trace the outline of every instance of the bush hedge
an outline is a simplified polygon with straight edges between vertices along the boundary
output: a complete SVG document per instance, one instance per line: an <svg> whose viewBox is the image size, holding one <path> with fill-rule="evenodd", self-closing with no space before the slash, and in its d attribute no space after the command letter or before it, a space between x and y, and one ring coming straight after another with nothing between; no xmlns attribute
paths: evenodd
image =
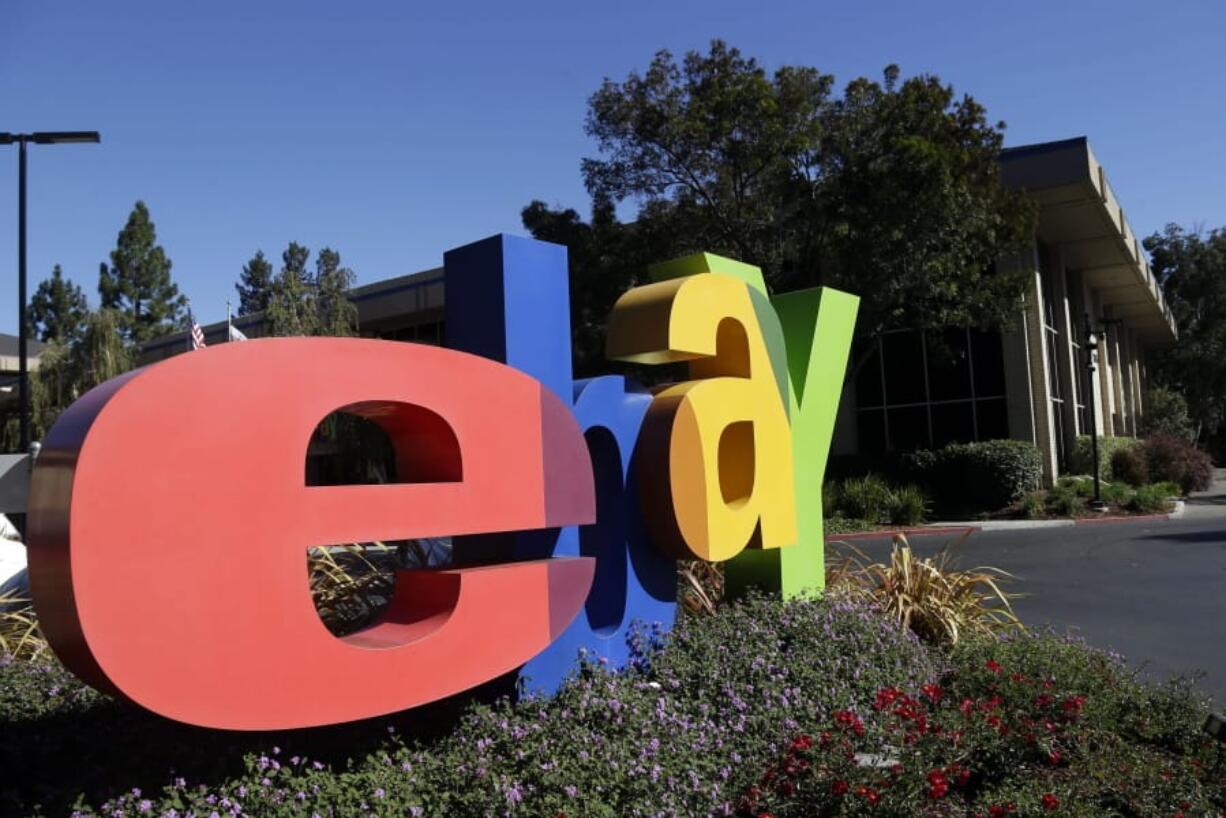
<svg viewBox="0 0 1226 818"><path fill-rule="evenodd" d="M686 618L665 640L652 628L633 633L634 663L620 674L588 661L556 697L452 702L429 727L421 710L400 718L333 729L274 734L234 734L180 727L86 689L56 666L0 661L0 814L188 818L235 816L598 816L698 816L1005 815L1217 815L1226 805L1226 752L1199 731L1208 705L1189 682L1162 687L1142 685L1118 658L1051 634L963 640L951 648L928 648L876 611L839 598L786 602L754 597L707 617Z"/></svg>
<svg viewBox="0 0 1226 818"><path fill-rule="evenodd" d="M1210 456L1184 437L1167 434L1157 434L1144 440L1144 451L1150 479L1156 481L1169 481L1180 485L1184 493L1207 490L1211 484L1213 468Z"/></svg>
<svg viewBox="0 0 1226 818"><path fill-rule="evenodd" d="M1099 454L1099 475L1102 480L1112 482L1118 479L1113 469L1115 453L1123 449L1134 449L1142 443L1137 438L1120 436L1112 437L1103 437L1098 438ZM1087 435L1078 435L1068 456L1068 472L1075 474L1092 475L1094 470L1091 437Z"/></svg>
<svg viewBox="0 0 1226 818"><path fill-rule="evenodd" d="M863 530L886 524L903 526L918 525L926 519L928 504L925 495L918 487L911 485L894 486L873 473L860 477L827 481L823 487L823 511L828 522L827 533L846 533L850 530Z"/></svg>
<svg viewBox="0 0 1226 818"><path fill-rule="evenodd" d="M1039 487L1042 479L1042 456L1032 443L1015 440L991 440L971 443L955 443L935 451L918 451L906 457L906 467L910 475L929 491L938 507L945 511L993 511L1004 508Z"/></svg>
<svg viewBox="0 0 1226 818"><path fill-rule="evenodd" d="M913 635L864 606L844 601L777 601L755 598L721 609L718 615L681 619L663 648L651 628L633 635L634 667L619 675L589 661L556 697L471 703L424 736L418 710L393 721L273 735L220 733L175 725L85 689L58 667L13 663L0 668L0 765L6 782L0 789L0 814L67 814L81 791L80 815L224 815L624 816L703 816L726 809L795 730L812 731L836 710L860 706L887 684L923 685L936 679L938 663ZM321 695L362 695L356 691L321 691Z"/></svg>

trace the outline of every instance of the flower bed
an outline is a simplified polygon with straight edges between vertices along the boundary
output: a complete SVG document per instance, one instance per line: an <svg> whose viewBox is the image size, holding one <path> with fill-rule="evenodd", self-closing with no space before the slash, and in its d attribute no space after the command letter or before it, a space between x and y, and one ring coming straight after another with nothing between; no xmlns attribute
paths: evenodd
<svg viewBox="0 0 1226 818"><path fill-rule="evenodd" d="M1139 685L1117 659L1051 636L976 640L946 649L929 648L871 609L844 600L777 602L753 599L681 622L663 646L649 628L635 636L635 665L621 674L588 662L559 695L548 699L457 701L376 723L275 735L221 733L176 726L84 689L58 669L11 662L0 669L0 813L113 815L264 815L577 816L1039 815L1203 815L1226 806L1224 758L1197 730L1206 708L1187 685L1164 689ZM321 695L361 695L361 691L321 691Z"/></svg>

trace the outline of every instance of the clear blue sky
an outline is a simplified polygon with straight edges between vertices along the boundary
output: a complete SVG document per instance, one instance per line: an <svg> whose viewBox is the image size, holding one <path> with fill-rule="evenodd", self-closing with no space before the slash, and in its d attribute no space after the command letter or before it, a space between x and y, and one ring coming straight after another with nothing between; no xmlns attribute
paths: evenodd
<svg viewBox="0 0 1226 818"><path fill-rule="evenodd" d="M934 73L985 103L991 116L1008 122L1008 145L1088 135L1139 235L1147 235L1167 222L1226 226L1226 4L1219 0L1168 3L1086 0L1008 4L985 2L615 2L488 3L383 1L32 2L0 1L0 130L97 129L103 145L30 148L30 287L58 263L96 300L96 274L135 200L148 202L176 279L203 321L220 320L241 266L258 247L277 260L288 241L336 248L362 283L438 265L446 249L500 231L522 232L518 212L533 197L587 211L578 161L594 151L582 128L586 99L605 76L621 79L663 47L679 54L721 37L768 65L807 64L836 75L839 84L897 62L906 74ZM16 149L0 147L0 331L16 331Z"/></svg>

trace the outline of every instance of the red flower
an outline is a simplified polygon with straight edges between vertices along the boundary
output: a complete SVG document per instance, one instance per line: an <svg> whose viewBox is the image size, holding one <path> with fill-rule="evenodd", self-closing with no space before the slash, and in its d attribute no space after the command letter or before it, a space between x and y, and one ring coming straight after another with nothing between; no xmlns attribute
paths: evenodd
<svg viewBox="0 0 1226 818"><path fill-rule="evenodd" d="M843 796L849 791L850 787L848 781L839 779L841 780L836 780L832 783L831 788L832 794L836 796Z"/></svg>
<svg viewBox="0 0 1226 818"><path fill-rule="evenodd" d="M962 701L959 707L964 716L968 716L969 717L975 708L975 702L971 699L967 698Z"/></svg>
<svg viewBox="0 0 1226 818"><path fill-rule="evenodd" d="M840 727L851 730L857 735L863 735L865 731L863 724L859 717L847 710L836 711L834 717L836 722Z"/></svg>
<svg viewBox="0 0 1226 818"><path fill-rule="evenodd" d="M802 734L792 741L792 749L800 751L810 749L813 745L813 740L811 736Z"/></svg>
<svg viewBox="0 0 1226 818"><path fill-rule="evenodd" d="M879 795L877 791L870 787L862 785L856 789L856 795L861 797L868 801L870 805L875 805L879 800Z"/></svg>
<svg viewBox="0 0 1226 818"><path fill-rule="evenodd" d="M959 787L965 788L968 784L972 775L968 769L962 768L957 775L957 783Z"/></svg>
<svg viewBox="0 0 1226 818"><path fill-rule="evenodd" d="M994 673L1001 673L1002 667L997 661L990 659L985 662L985 668Z"/></svg>
<svg viewBox="0 0 1226 818"><path fill-rule="evenodd" d="M989 809L989 818L1003 818L1009 814L1015 812L1016 809L1014 804L1010 802L1003 805L992 805Z"/></svg>
<svg viewBox="0 0 1226 818"><path fill-rule="evenodd" d="M1085 696L1071 696L1062 701L1062 706L1065 716L1071 719L1078 717L1081 714L1085 700Z"/></svg>
<svg viewBox="0 0 1226 818"><path fill-rule="evenodd" d="M881 688L877 693L874 708L878 710L883 710L887 708L904 695L902 691L895 687Z"/></svg>
<svg viewBox="0 0 1226 818"><path fill-rule="evenodd" d="M943 696L943 689L937 684L924 684L921 689L924 695L928 697L934 704L940 702Z"/></svg>
<svg viewBox="0 0 1226 818"><path fill-rule="evenodd" d="M930 785L928 793L930 799L937 800L943 797L947 794L949 787L948 781L943 771L939 770L933 770L928 773L927 778Z"/></svg>
<svg viewBox="0 0 1226 818"><path fill-rule="evenodd" d="M1053 689L1055 685L1054 680L1050 679L1044 679L1042 683L1043 689L1048 690Z"/></svg>
<svg viewBox="0 0 1226 818"><path fill-rule="evenodd" d="M1042 694L1034 698L1034 705L1038 708L1045 708L1050 706L1054 700L1050 694Z"/></svg>
<svg viewBox="0 0 1226 818"><path fill-rule="evenodd" d="M1048 811L1053 811L1059 808L1060 803L1057 797L1051 793L1047 793L1042 796L1041 802L1044 809Z"/></svg>
<svg viewBox="0 0 1226 818"><path fill-rule="evenodd" d="M1048 759L1049 763L1053 766L1056 766L1060 764L1062 760L1062 753L1058 750L1053 750L1049 752Z"/></svg>

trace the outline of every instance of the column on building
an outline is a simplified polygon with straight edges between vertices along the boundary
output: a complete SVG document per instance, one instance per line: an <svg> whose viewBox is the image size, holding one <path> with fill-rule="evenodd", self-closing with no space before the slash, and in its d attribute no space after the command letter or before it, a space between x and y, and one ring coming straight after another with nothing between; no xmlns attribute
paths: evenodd
<svg viewBox="0 0 1226 818"><path fill-rule="evenodd" d="M1014 328L1002 334L1010 435L1018 439L1028 439L1036 445L1043 457L1044 480L1050 484L1058 473L1055 441L1055 428L1051 401L1052 387L1048 366L1047 343L1038 248L1036 243L1028 251L1001 259L1000 264L1004 269L1026 269L1030 276L1023 298L1023 306Z"/></svg>
<svg viewBox="0 0 1226 818"><path fill-rule="evenodd" d="M1117 408L1113 354L1112 345L1108 338L1100 336L1098 340L1097 371L1096 387L1097 391L1098 422L1097 426L1100 437L1115 437L1114 427ZM1095 321L1106 313L1099 292L1093 292L1091 314Z"/></svg>

